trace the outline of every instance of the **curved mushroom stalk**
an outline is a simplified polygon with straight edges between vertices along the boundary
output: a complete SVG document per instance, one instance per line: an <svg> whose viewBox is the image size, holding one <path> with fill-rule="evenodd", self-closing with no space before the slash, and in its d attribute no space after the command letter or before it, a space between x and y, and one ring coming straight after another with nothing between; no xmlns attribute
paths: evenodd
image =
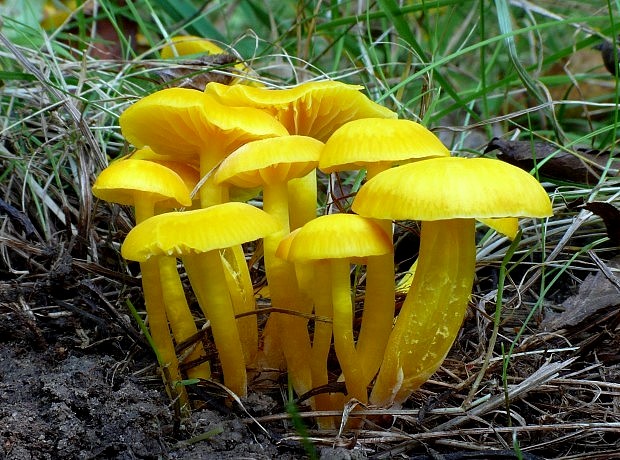
<svg viewBox="0 0 620 460"><path fill-rule="evenodd" d="M191 284L198 301L205 315L210 322L215 344L218 351L223 372L225 385L238 396L243 397L247 396L247 378L244 354L229 293L223 266L220 258L219 251L215 250L199 254L187 254L182 257ZM205 284L204 280L208 278L209 282Z"/></svg>
<svg viewBox="0 0 620 460"><path fill-rule="evenodd" d="M182 379L174 346L170 332L163 297L158 261L154 259L139 263L142 276L142 283L143 293L148 322L148 326L153 342L154 351L161 367L165 371L164 380L171 379L167 383L172 399L179 397L182 406L188 403L188 398L184 388L177 385Z"/></svg>
<svg viewBox="0 0 620 460"><path fill-rule="evenodd" d="M475 273L475 219L449 219L451 220L427 221L422 222L420 251L416 271L411 288L405 300L387 345L384 358L370 397L371 404L383 407L402 402L424 383L440 366L457 336L466 311Z"/></svg>
<svg viewBox="0 0 620 460"><path fill-rule="evenodd" d="M350 282L350 261L346 259L334 259L330 261L332 278L333 326L334 346L345 380L348 398L354 398L364 404L368 402L367 387L368 382L365 376L364 369L355 346L355 341L353 329L353 306Z"/></svg>
<svg viewBox="0 0 620 460"><path fill-rule="evenodd" d="M129 232L121 248L122 255L127 259L147 263L154 257L165 256L182 258L199 302L211 324L212 331L221 360L225 384L239 396L246 396L246 378L245 360L220 253L221 249L242 244L248 241L253 241L278 230L277 222L264 212L250 205L241 203L226 203L204 209L181 212L173 212L151 217L135 227ZM208 228L210 232L204 232L203 228Z"/></svg>
<svg viewBox="0 0 620 460"><path fill-rule="evenodd" d="M245 359L246 365L249 366L256 361L258 350L258 327L257 316L254 314L248 314L256 311L256 302L253 289L250 292L248 289L253 286L249 271L242 246L236 246L220 252L220 254L235 316Z"/></svg>
<svg viewBox="0 0 620 460"><path fill-rule="evenodd" d="M349 170L366 169L366 181L371 181L376 176L396 165L429 158L449 156L450 152L434 134L423 126L410 120L385 118L361 118L344 124L334 131L327 141L319 163L319 168L326 173ZM393 254L386 254L368 259L364 306L357 348L366 379L370 383L376 374L383 358L383 353L392 329L395 310L395 271ZM392 236L392 218L377 218L375 221L387 235ZM371 196L373 202L382 203L384 199L381 195Z"/></svg>
<svg viewBox="0 0 620 460"><path fill-rule="evenodd" d="M196 324L188 305L183 285L179 276L177 269L177 257L167 256L158 257L162 296L169 324L177 344L181 343L193 336L198 332ZM209 362L202 362L187 369L187 377L192 378L209 379L211 375ZM201 342L194 344L194 348L185 358L188 363L204 360L205 353Z"/></svg>
<svg viewBox="0 0 620 460"><path fill-rule="evenodd" d="M177 205L188 206L192 203L187 187L180 176L165 166L140 159L123 159L113 163L100 173L92 188L93 194L99 198L107 201L134 206L136 224L138 225L154 215L156 206L173 207ZM166 367L172 381L167 383L171 386L170 392L179 395L182 404L187 403L187 395L184 388L174 388L175 382L181 380L176 354L168 323L160 278L160 270L157 260L149 260L145 259L141 261L143 293L153 345L160 364Z"/></svg>
<svg viewBox="0 0 620 460"><path fill-rule="evenodd" d="M413 219L422 221L421 248L412 285L389 339L384 359L370 401L383 406L401 402L439 367L455 338L464 315L473 281L475 265L475 219L529 217L545 217L552 214L551 203L545 190L533 176L518 168L498 160L483 158L438 157L402 166L381 172L361 187L352 205L352 210L367 217L386 219ZM509 230L514 221L507 220L503 222Z"/></svg>
<svg viewBox="0 0 620 460"><path fill-rule="evenodd" d="M395 282L394 253L390 253L367 258L365 298L360 329L356 347L364 374L365 381L369 383L373 380L381 364L388 339L393 327L395 307ZM374 222L383 229L388 236L392 234L392 221L378 219Z"/></svg>
<svg viewBox="0 0 620 460"><path fill-rule="evenodd" d="M367 387L370 381L365 372L362 359L356 348L353 326L353 304L351 295L350 268L351 260L377 257L387 253L391 254L393 249L391 240L378 224L371 219L352 214L332 214L319 217L289 235L280 245L278 255L292 262L303 262L314 261L316 286L312 295L315 305L315 313L323 312L328 313L330 300L333 308L333 331L335 351L344 376L348 398L354 398L365 404L368 400ZM311 366L313 373L314 383L323 382L324 364L318 363L319 359L327 358L331 334L330 329L316 328L315 333ZM325 271L331 280L327 281Z"/></svg>
<svg viewBox="0 0 620 460"><path fill-rule="evenodd" d="M308 320L295 314L299 312L309 314L312 307L305 297L301 295L293 264L275 256L279 242L290 232L288 183L291 179L305 176L318 165L319 159L324 146L322 142L306 136L293 135L249 142L235 151L221 163L214 177L216 183L222 184L226 183L251 188L263 185L263 210L273 217L279 224L279 230L264 237L263 243L264 251L265 270L271 296L272 306L278 309L290 310L292 314L274 313L268 321L265 332L273 335L264 335L265 344L263 351L267 362L274 362L271 345L278 343L285 357L294 389L300 395L312 389L311 373L307 365L307 358L310 353L310 342L307 326Z"/></svg>
<svg viewBox="0 0 620 460"><path fill-rule="evenodd" d="M315 261L316 267L313 278L316 286L322 288L313 290L314 314L320 319L315 321L310 360L312 383L315 388L329 384L328 373L328 358L332 340L332 323L321 319L332 319L333 315L332 299L331 294L332 290L331 283L332 278L327 261ZM316 411L333 410L333 405L331 395L326 393L315 395ZM316 420L320 428L329 429L334 429L334 421L332 417L325 417Z"/></svg>
<svg viewBox="0 0 620 460"><path fill-rule="evenodd" d="M279 243L288 233L288 211L287 184L283 182L278 184L273 184L265 187L263 193L263 208L267 213L276 218L281 227L280 231L263 237L265 269L270 289L272 306L281 309L287 309L293 312L310 313L311 306L302 303L294 265L290 262L275 256ZM311 369L307 366L307 360L310 353L310 341L307 327L308 319L292 314L273 313L273 317L278 330L277 339L286 359L287 366L294 389L299 394L304 394L312 389Z"/></svg>

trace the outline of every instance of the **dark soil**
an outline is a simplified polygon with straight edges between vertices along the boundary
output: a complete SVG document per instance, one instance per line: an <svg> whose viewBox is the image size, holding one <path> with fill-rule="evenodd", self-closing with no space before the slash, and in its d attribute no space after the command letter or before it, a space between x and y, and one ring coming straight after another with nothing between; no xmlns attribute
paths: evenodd
<svg viewBox="0 0 620 460"><path fill-rule="evenodd" d="M247 413L239 406L227 403L225 397L213 388L195 388L189 391L200 393L200 399L208 400L188 416L180 417L165 391L149 353L134 344L124 351L129 341L124 336L108 337L98 342L89 342L98 332L94 329L84 329L67 314L62 321L37 320L37 324L23 312L10 309L11 303L1 303L0 308L0 459L13 460L48 459L140 459L163 458L175 459L276 458L305 458L305 452L299 443L282 441L282 436L276 432L268 432L251 421L250 414L258 416L281 410L276 402L267 395L254 393L242 402ZM326 458L352 458L345 449L326 449Z"/></svg>
<svg viewBox="0 0 620 460"><path fill-rule="evenodd" d="M105 458L131 459L136 458L272 458L278 454L278 448L263 435L254 433L233 413L227 415L206 409L198 410L188 419L179 422L158 382L146 382L121 368L117 359L109 355L78 352L55 347L42 351L14 343L2 343L0 348L0 435L2 446L0 458L20 460L27 459L78 458L84 459ZM205 433L206 440L190 444L187 440Z"/></svg>

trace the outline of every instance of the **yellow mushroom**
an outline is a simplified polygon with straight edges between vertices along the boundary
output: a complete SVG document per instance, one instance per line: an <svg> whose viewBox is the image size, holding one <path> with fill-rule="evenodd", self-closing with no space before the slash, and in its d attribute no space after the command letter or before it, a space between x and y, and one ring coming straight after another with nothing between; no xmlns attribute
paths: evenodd
<svg viewBox="0 0 620 460"><path fill-rule="evenodd" d="M100 173L95 182L92 189L94 196L107 201L134 207L136 223L138 224L153 216L157 203L168 203L168 207L175 203L181 206L191 205L189 192L182 179L174 172L164 166L143 160L127 159L114 162ZM181 380L177 359L169 327L161 281L159 263L154 259L141 265L143 292L151 335L162 366L168 367L173 380ZM183 329L194 322L189 311L170 311L170 318L183 322ZM208 377L208 367L201 376ZM169 304L167 308L175 308Z"/></svg>
<svg viewBox="0 0 620 460"><path fill-rule="evenodd" d="M253 140L288 135L287 130L269 114L255 108L224 106L213 97L196 90L180 88L171 88L156 92L138 101L122 113L119 120L122 132L126 139L138 148L148 146L159 155L170 156L199 165L200 175L204 182L199 191L200 204L203 208L228 201L228 188L215 185L212 179L212 171L227 155L245 143ZM222 252L223 262L229 268L229 280L235 281L230 288L234 300L233 307L236 314L242 314L256 310L252 283L244 254L240 246L234 246ZM238 320L243 324L242 333L245 352L248 356L256 355L258 335L255 316L246 316Z"/></svg>
<svg viewBox="0 0 620 460"><path fill-rule="evenodd" d="M299 292L295 269L292 264L274 256L279 242L289 233L289 201L287 184L291 179L304 176L318 165L323 143L311 137L293 135L255 141L245 144L234 152L223 161L214 176L215 184L229 183L240 187L254 188L260 185L263 189L263 209L277 220L279 227L278 231L267 236L263 239L265 268L273 308L310 313L311 305L304 306ZM312 388L310 371L306 364L306 359L310 349L307 327L307 320L302 317L275 313L280 344L266 342L267 354L271 353L269 347L280 346L285 355L290 376L296 391L300 394L307 392Z"/></svg>
<svg viewBox="0 0 620 460"><path fill-rule="evenodd" d="M422 221L420 249L416 271L412 284L389 338L384 357L369 402L381 406L401 403L436 371L443 361L459 330L465 314L474 278L476 249L475 242L475 218L540 217L551 216L552 210L548 195L536 179L521 169L498 160L483 158L442 157L430 159L394 168L380 173L361 187L351 208L360 215L381 219L413 219Z"/></svg>
<svg viewBox="0 0 620 460"><path fill-rule="evenodd" d="M224 49L210 40L201 37L189 35L182 35L178 36L170 37L170 42L165 45L161 51L161 57L164 59L168 59L180 56L184 56L198 54L207 54L205 55L221 54L225 53Z"/></svg>
<svg viewBox="0 0 620 460"><path fill-rule="evenodd" d="M348 122L336 130L327 141L318 168L327 173L360 169L367 169L366 179L368 180L392 166L433 157L449 156L450 152L433 133L423 126L411 120L378 118L366 118ZM371 382L379 368L393 323L395 306L395 287L394 256L391 252L383 256L370 259L367 264L365 298L362 322L357 345L367 384ZM375 221L388 235L392 236L392 219Z"/></svg>
<svg viewBox="0 0 620 460"><path fill-rule="evenodd" d="M317 277L313 295L316 307L315 314L323 316L333 312L333 330L335 351L344 376L348 396L366 404L368 381L364 372L364 367L355 344L353 326L353 309L350 276L350 261L370 260L385 254L392 254L393 248L391 239L374 220L351 214L332 214L319 217L305 225L284 241L278 253L291 261L300 262L312 262ZM327 370L326 363L331 335L326 324L321 324L315 331L315 338L310 363L313 373L315 386L327 384ZM331 302L331 307L323 304L327 301Z"/></svg>
<svg viewBox="0 0 620 460"><path fill-rule="evenodd" d="M278 224L271 216L259 209L247 204L235 202L215 205L208 208L183 212L173 212L155 216L142 222L129 232L121 249L124 258L146 263L155 256L164 255L182 258L193 289L200 305L209 321L224 375L224 383L236 394L244 397L247 393L247 383L246 364L243 349L228 290L223 266L218 252L222 249L261 238L278 230Z"/></svg>

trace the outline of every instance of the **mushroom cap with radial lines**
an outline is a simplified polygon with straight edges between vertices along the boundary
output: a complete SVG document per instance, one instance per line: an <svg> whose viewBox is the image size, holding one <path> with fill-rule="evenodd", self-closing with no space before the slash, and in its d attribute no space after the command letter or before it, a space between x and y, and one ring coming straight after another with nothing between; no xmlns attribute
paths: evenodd
<svg viewBox="0 0 620 460"><path fill-rule="evenodd" d="M450 152L433 133L423 126L410 120L401 119L371 118L365 118L348 122L337 129L327 141L319 165L319 169L326 173L345 170L351 170L363 168L370 164L383 164L387 168L393 165L430 157L449 156Z"/></svg>
<svg viewBox="0 0 620 460"><path fill-rule="evenodd" d="M260 108L269 111L293 134L308 135L324 142L340 126L348 121L363 118L396 118L398 114L374 102L360 92L364 87L329 80L303 83L294 87L285 89L272 89L252 87L241 85L225 85L214 82L207 84L205 92L214 96L225 105L236 106L248 106Z"/></svg>
<svg viewBox="0 0 620 460"><path fill-rule="evenodd" d="M243 145L223 160L216 172L214 178L216 184L227 182L235 186L251 188L278 182L283 182L306 175L317 167L324 144L316 139L307 136L291 135L254 141Z"/></svg>
<svg viewBox="0 0 620 460"><path fill-rule="evenodd" d="M371 220L354 214L331 214L319 217L309 222L282 241L276 255L291 261L297 262L328 259L359 258L387 254L393 251L392 239L382 230L380 226Z"/></svg>
<svg viewBox="0 0 620 460"><path fill-rule="evenodd" d="M393 168L380 173L362 186L353 201L352 208L358 214L374 218L399 220L410 219L426 221L460 218L546 217L552 215L552 207L547 193L535 178L523 170L499 160L484 158L441 157L429 159Z"/></svg>
<svg viewBox="0 0 620 460"><path fill-rule="evenodd" d="M159 155L152 151L151 147L144 147L135 151L126 158L129 159L138 159L156 163L164 166L172 170L179 175L190 192L192 191L200 179L198 168L189 163L167 155L168 156Z"/></svg>
<svg viewBox="0 0 620 460"><path fill-rule="evenodd" d="M258 109L250 107L231 107L222 105L213 97L200 91L183 88L170 88L156 92L141 99L125 110L119 118L122 134L131 143L138 148L148 145L160 155L173 155L197 160L200 155L206 151L214 155L213 161L218 161L243 144L252 140L288 135L288 131L272 116Z"/></svg>
<svg viewBox="0 0 620 460"><path fill-rule="evenodd" d="M151 217L134 227L128 234L121 248L121 254L125 259L143 262L154 256L163 255L181 257L188 254L197 254L230 247L261 238L280 229L277 222L264 211L245 203L232 202L212 206L208 208L182 212L172 212Z"/></svg>
<svg viewBox="0 0 620 460"><path fill-rule="evenodd" d="M112 163L99 174L92 188L93 194L99 199L124 205L135 206L137 200L154 202L169 202L172 208L177 205L188 206L192 204L190 192L180 176L170 169L162 165L145 160L131 159L124 159Z"/></svg>

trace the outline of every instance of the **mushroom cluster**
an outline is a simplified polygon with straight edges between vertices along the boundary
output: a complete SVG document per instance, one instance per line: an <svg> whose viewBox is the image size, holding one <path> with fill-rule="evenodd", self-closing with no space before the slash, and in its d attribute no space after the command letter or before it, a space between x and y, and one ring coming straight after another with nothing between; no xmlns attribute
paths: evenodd
<svg viewBox="0 0 620 460"><path fill-rule="evenodd" d="M204 91L176 88L160 90L134 103L119 117L122 134L138 151L109 165L96 180L92 192L101 199L135 207L136 224L123 243L121 253L128 260L139 262L149 330L161 367L170 378L169 390L188 403L182 380L220 378L231 391L242 397L247 394L249 374L285 369L297 395L311 392L310 402L316 410L339 410L351 399L384 407L401 403L437 370L453 343L464 317L474 278L476 219L510 235L517 231L517 218L551 216L551 204L543 187L527 172L495 159L453 157L435 135L418 123L398 118L395 113L363 96L362 87L334 81L315 81L284 89L235 84L208 83ZM392 224L395 219L421 220L421 244L414 279L400 311L396 314ZM353 170L366 171L366 177L349 210L318 216L317 172L330 174ZM267 287L259 293L270 298L271 309L258 309L250 268L260 257L241 245L261 239L263 243L251 246L262 250ZM357 267L364 273L364 300L357 302L351 281ZM178 269L184 270L200 310L193 310ZM328 382L344 381L345 395L328 393ZM363 303L360 326L355 328L356 303ZM328 368L328 358L333 349L339 368ZM328 417L319 420L319 426L332 427L336 421ZM210 328L210 334L197 334L202 323ZM217 352L208 354L210 336ZM194 344L189 353L184 347L189 340ZM501 181L487 181L487 177L502 177Z"/></svg>

